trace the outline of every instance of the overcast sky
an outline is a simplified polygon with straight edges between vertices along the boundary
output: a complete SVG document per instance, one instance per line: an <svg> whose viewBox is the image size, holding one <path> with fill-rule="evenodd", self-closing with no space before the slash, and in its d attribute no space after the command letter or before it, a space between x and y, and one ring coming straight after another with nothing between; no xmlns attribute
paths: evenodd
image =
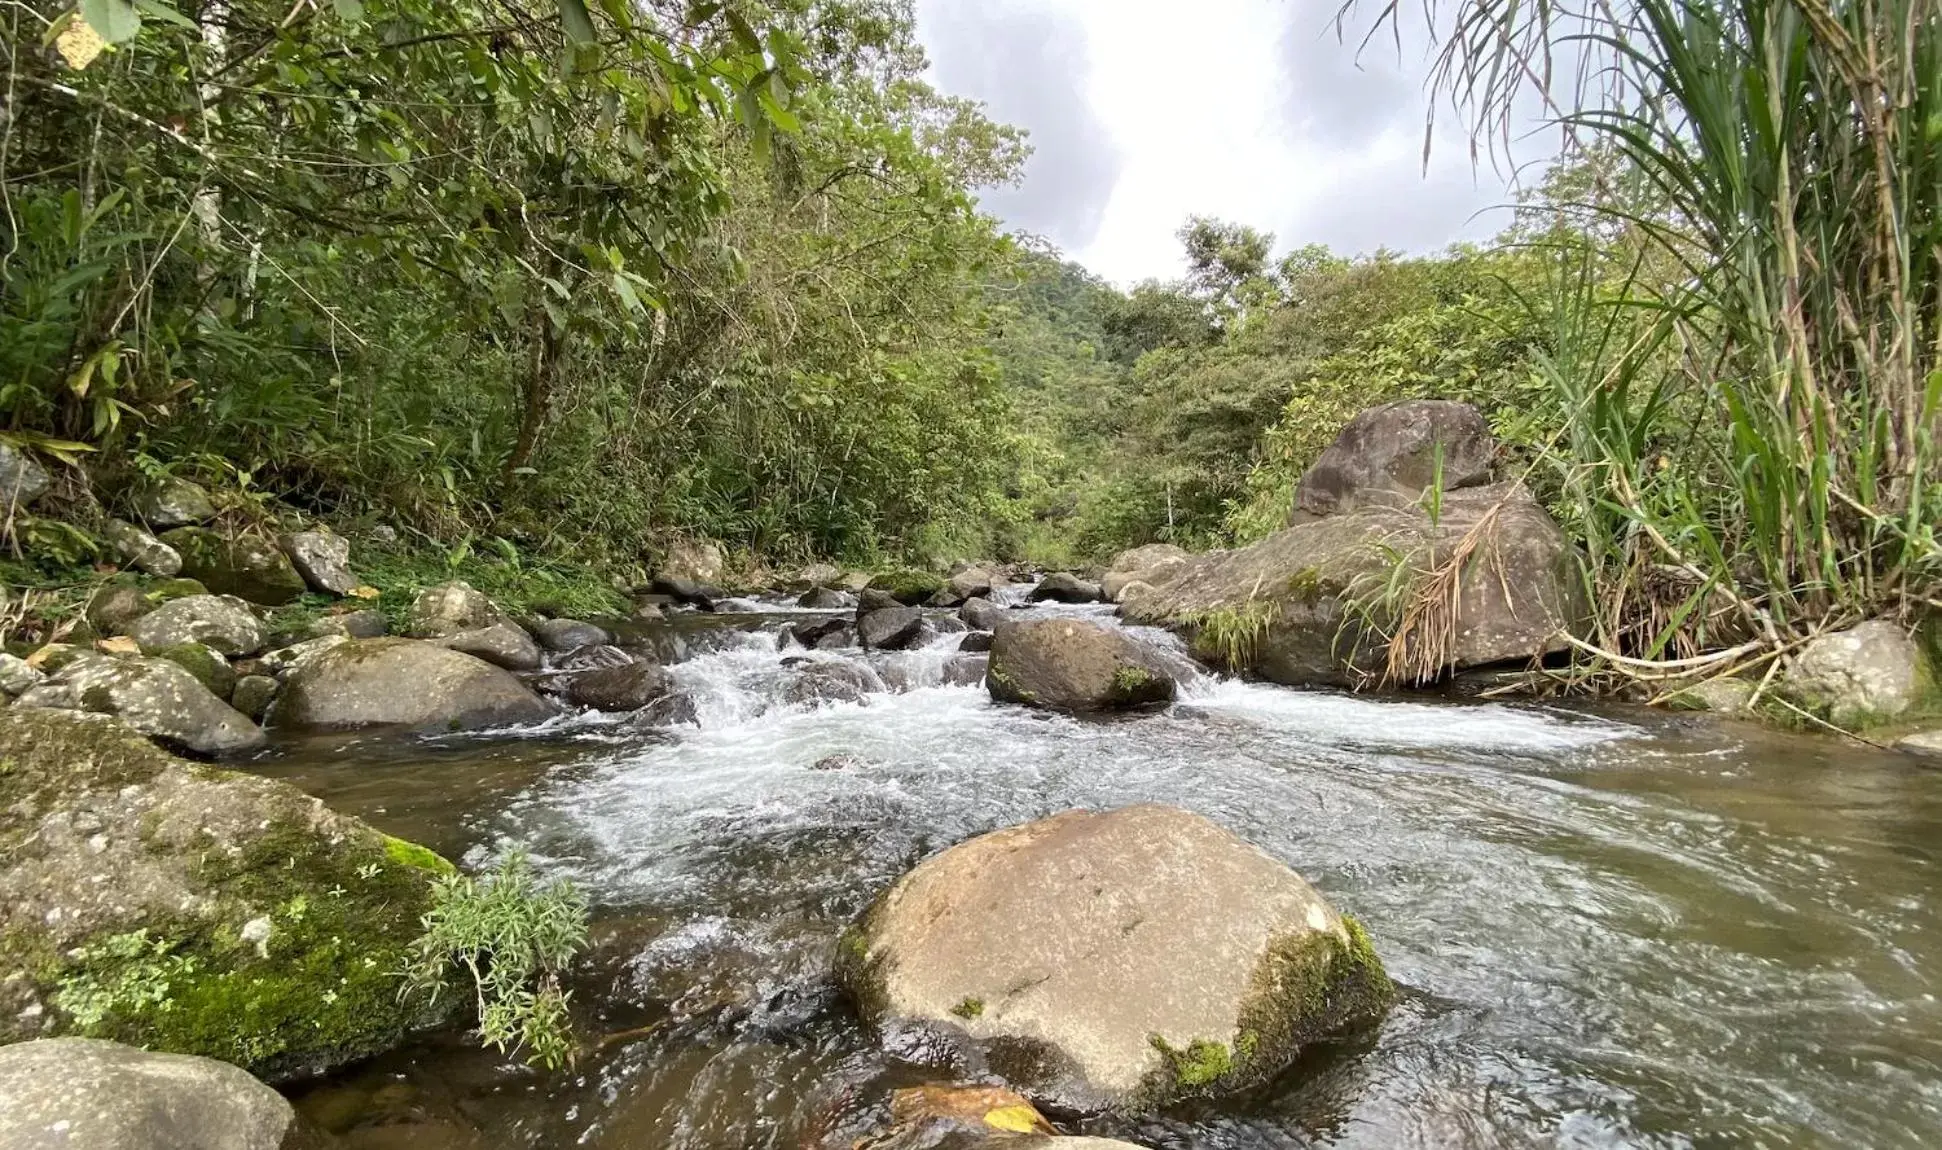
<svg viewBox="0 0 1942 1150"><path fill-rule="evenodd" d="M1387 36L1357 56L1358 28L1341 43L1330 24L1335 0L919 0L920 30L940 89L986 102L995 118L1029 129L1035 150L1021 187L984 192L985 206L1014 226L1047 237L1095 272L1120 284L1181 273L1176 230L1192 214L1214 215L1275 232L1280 250L1318 241L1346 254L1388 247L1417 253L1496 233L1505 224L1506 181L1488 165L1473 170L1462 140L1441 132L1426 174L1422 162L1426 64L1420 46L1399 55Z"/></svg>

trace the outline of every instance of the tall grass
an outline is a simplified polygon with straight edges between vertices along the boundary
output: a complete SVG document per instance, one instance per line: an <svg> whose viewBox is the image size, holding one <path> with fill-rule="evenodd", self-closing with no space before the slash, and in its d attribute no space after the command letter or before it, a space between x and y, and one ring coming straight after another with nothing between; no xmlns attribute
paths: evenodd
<svg viewBox="0 0 1942 1150"><path fill-rule="evenodd" d="M1564 422L1550 459L1605 604L1599 635L1636 658L1675 661L1752 635L1773 653L1820 627L1934 603L1942 493L1936 466L1942 243L1942 4L1929 0L1597 0L1582 9L1510 0L1430 0L1429 20L1441 37L1432 83L1481 144L1508 139L1512 123L1537 101L1578 151L1616 151L1650 191L1584 205L1637 241L1637 258L1623 272L1566 273L1553 299L1533 302L1552 328L1536 368L1558 391ZM1393 2L1379 11L1377 25L1400 18Z"/></svg>

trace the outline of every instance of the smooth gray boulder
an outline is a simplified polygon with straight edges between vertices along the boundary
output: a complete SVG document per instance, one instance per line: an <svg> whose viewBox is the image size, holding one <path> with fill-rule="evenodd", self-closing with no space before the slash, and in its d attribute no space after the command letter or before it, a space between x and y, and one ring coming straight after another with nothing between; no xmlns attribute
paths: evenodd
<svg viewBox="0 0 1942 1150"><path fill-rule="evenodd" d="M957 617L975 630L984 631L992 631L999 624L1012 617L1006 609L986 599L974 597L963 604L958 611Z"/></svg>
<svg viewBox="0 0 1942 1150"><path fill-rule="evenodd" d="M1027 600L1034 603L1050 601L1072 604L1094 603L1104 601L1105 595L1100 585L1083 580L1068 572L1056 572L1046 576L1028 593Z"/></svg>
<svg viewBox="0 0 1942 1150"><path fill-rule="evenodd" d="M111 519L103 529L102 536L111 553L127 566L146 573L164 578L176 576L182 569L182 559L179 553L144 528L119 519Z"/></svg>
<svg viewBox="0 0 1942 1150"><path fill-rule="evenodd" d="M184 667L165 659L109 656L89 653L70 660L49 676L46 684L22 696L20 702L26 706L42 692L49 692L44 703L59 707L63 698L72 700L75 709L115 716L128 726L172 748L207 757L239 754L260 748L266 739L262 729L217 697Z"/></svg>
<svg viewBox="0 0 1942 1150"><path fill-rule="evenodd" d="M540 645L526 630L510 620L502 619L484 627L455 633L431 641L441 646L473 656L506 670L525 672L540 669L544 656Z"/></svg>
<svg viewBox="0 0 1942 1150"><path fill-rule="evenodd" d="M1148 804L1107 812L1076 810L979 836L928 858L890 887L842 938L836 975L872 1024L923 1025L944 1036L959 1034L982 1047L989 1066L1027 1094L1072 1110L1144 1110L1190 1095L1222 1095L1269 1081L1312 1043L1382 1016L1394 991L1365 934L1286 865L1198 814Z"/></svg>
<svg viewBox="0 0 1942 1150"><path fill-rule="evenodd" d="M1345 513L1362 506L1407 506L1416 504L1439 477L1444 491L1489 484L1498 444L1482 414L1467 404L1438 400L1403 400L1365 410L1349 422L1301 479L1291 523L1315 517Z"/></svg>
<svg viewBox="0 0 1942 1150"><path fill-rule="evenodd" d="M1113 627L1085 620L1055 618L1001 623L994 633L985 680L991 695L996 700L1070 713L1122 710L1172 701L1178 688L1166 664L1147 646Z"/></svg>
<svg viewBox="0 0 1942 1150"><path fill-rule="evenodd" d="M137 618L126 631L147 654L187 643L203 644L228 657L246 657L260 651L266 642L262 625L244 602L230 596L203 595L171 600Z"/></svg>
<svg viewBox="0 0 1942 1150"><path fill-rule="evenodd" d="M9 444L0 443L0 518L9 515L14 511L29 506L50 488L51 480L46 470L25 453Z"/></svg>
<svg viewBox="0 0 1942 1150"><path fill-rule="evenodd" d="M164 1051L222 1059L272 1081L316 1073L390 1049L416 1027L439 1020L446 1010L400 994L398 976L431 900L431 884L452 867L433 853L334 812L286 782L179 760L106 716L13 707L0 712L0 860L0 1035L0 1044L57 1036L107 1038ZM0 1103L0 1119L16 1109Z"/></svg>
<svg viewBox="0 0 1942 1150"><path fill-rule="evenodd" d="M1836 726L1852 730L1889 723L1934 707L1939 702L1935 674L1919 644L1899 625L1889 620L1872 620L1844 631L1817 636L1800 651L1782 677L1781 691L1788 700Z"/></svg>
<svg viewBox="0 0 1942 1150"><path fill-rule="evenodd" d="M351 570L349 564L350 543L347 539L327 531L308 531L283 535L279 541L284 552L305 583L314 591L344 597L361 585Z"/></svg>
<svg viewBox="0 0 1942 1150"><path fill-rule="evenodd" d="M309 661L289 677L271 712L271 726L305 729L349 729L387 725L424 730L460 730L539 721L557 714L556 709L506 671L466 654L431 643L396 638L347 641Z"/></svg>
<svg viewBox="0 0 1942 1150"><path fill-rule="evenodd" d="M143 485L133 497L133 506L136 513L151 528L160 530L206 523L214 519L218 513L206 490L192 481L174 477Z"/></svg>
<svg viewBox="0 0 1942 1150"><path fill-rule="evenodd" d="M489 598L463 581L456 580L422 589L417 595L409 612L407 634L414 638L442 638L462 632L478 630L503 621L503 615Z"/></svg>
<svg viewBox="0 0 1942 1150"><path fill-rule="evenodd" d="M571 652L586 647L610 644L612 638L607 631L593 624L568 618L541 619L533 626L533 633L543 648L549 651L559 653Z"/></svg>
<svg viewBox="0 0 1942 1150"><path fill-rule="evenodd" d="M295 1110L280 1094L238 1067L208 1058L152 1052L93 1038L40 1039L0 1048L0 1150L280 1150L298 1127Z"/></svg>

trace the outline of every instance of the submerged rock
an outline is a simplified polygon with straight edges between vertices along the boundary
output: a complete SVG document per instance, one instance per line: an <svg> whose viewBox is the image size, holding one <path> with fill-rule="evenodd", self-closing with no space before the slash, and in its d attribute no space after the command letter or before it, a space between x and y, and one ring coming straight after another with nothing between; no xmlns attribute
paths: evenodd
<svg viewBox="0 0 1942 1150"><path fill-rule="evenodd" d="M183 574L202 583L212 593L233 595L252 603L276 607L294 601L306 591L306 584L281 549L268 540L247 534L230 539L214 531L196 527L179 527L162 535L162 541L181 553Z"/></svg>
<svg viewBox="0 0 1942 1150"><path fill-rule="evenodd" d="M388 638L346 642L318 656L289 677L271 713L272 726L312 729L348 729L373 726L393 726L427 730L460 730L543 720L557 711L506 671L471 656L427 642Z"/></svg>
<svg viewBox="0 0 1942 1150"><path fill-rule="evenodd" d="M123 520L113 519L103 528L103 538L110 550L121 562L139 571L166 578L176 576L181 571L182 561L179 553L143 528Z"/></svg>
<svg viewBox="0 0 1942 1150"><path fill-rule="evenodd" d="M1166 807L1138 806L1105 813L1073 811L977 837L925 860L876 900L838 947L837 976L873 1024L926 1024L945 1033L960 1032L982 1047L989 1066L1023 1091L1074 1110L1146 1110L1188 1095L1224 1094L1266 1082L1312 1042L1381 1017L1394 991L1364 933L1288 867L1199 815Z"/></svg>
<svg viewBox="0 0 1942 1150"><path fill-rule="evenodd" d="M1873 620L1844 631L1815 637L1795 658L1782 679L1782 692L1794 703L1837 726L1852 730L1888 723L1935 704L1937 691L1935 673L1920 645L1898 625L1888 620Z"/></svg>
<svg viewBox="0 0 1942 1150"><path fill-rule="evenodd" d="M349 540L328 531L308 531L284 535L280 541L283 550L305 583L315 591L340 596L348 595L361 584L349 567Z"/></svg>
<svg viewBox="0 0 1942 1150"><path fill-rule="evenodd" d="M130 625L127 632L145 652L154 652L187 643L202 644L228 657L245 657L260 651L266 642L262 625L244 602L231 596L200 595L171 600L141 616Z"/></svg>
<svg viewBox="0 0 1942 1150"><path fill-rule="evenodd" d="M992 647L993 637L992 632L978 631L970 631L963 634L959 641L958 650L964 653L988 653Z"/></svg>
<svg viewBox="0 0 1942 1150"><path fill-rule="evenodd" d="M431 880L452 868L436 855L333 812L286 782L193 764L167 754L107 717L15 708L0 713L0 812L0 969L0 1043L57 1035L86 1035L231 1062L270 1080L313 1073L388 1049L430 1018L423 1003L400 998L397 975L429 903Z"/></svg>
<svg viewBox="0 0 1942 1150"><path fill-rule="evenodd" d="M1302 478L1291 522L1351 511L1363 505L1412 506L1439 480L1444 491L1489 484L1498 444L1481 414L1468 404L1439 400L1404 400L1365 410L1350 421Z"/></svg>
<svg viewBox="0 0 1942 1150"><path fill-rule="evenodd" d="M216 757L256 750L266 739L261 729L214 694L188 670L174 662L158 658L118 657L87 654L68 660L50 674L46 684L21 697L22 706L42 705L112 715L133 729L171 747L201 756Z"/></svg>
<svg viewBox="0 0 1942 1150"><path fill-rule="evenodd" d="M67 1038L30 1041L0 1049L0 1146L9 1150L72 1147L76 1150L281 1150L297 1130L297 1114L282 1096L238 1067L209 1058L149 1052L109 1041Z"/></svg>
<svg viewBox="0 0 1942 1150"><path fill-rule="evenodd" d="M988 659L981 655L959 655L951 658L945 665L942 671L942 684L949 686L977 686L984 682L988 668Z"/></svg>
<svg viewBox="0 0 1942 1150"><path fill-rule="evenodd" d="M868 695L885 691L886 687L880 676L868 667L845 660L813 661L802 666L783 691L783 703L794 706L808 705L817 706L827 703L856 703L865 701Z"/></svg>
<svg viewBox="0 0 1942 1150"><path fill-rule="evenodd" d="M994 700L1068 712L1088 712L1124 709L1171 701L1177 693L1176 684L1165 664L1150 647L1107 625L1075 619L1041 619L1001 623L994 634L985 681Z"/></svg>
<svg viewBox="0 0 1942 1150"><path fill-rule="evenodd" d="M1057 572L1045 577L1027 596L1029 602L1040 602L1051 601L1072 604L1099 602L1104 600L1105 596L1100 586L1080 579L1071 573Z"/></svg>

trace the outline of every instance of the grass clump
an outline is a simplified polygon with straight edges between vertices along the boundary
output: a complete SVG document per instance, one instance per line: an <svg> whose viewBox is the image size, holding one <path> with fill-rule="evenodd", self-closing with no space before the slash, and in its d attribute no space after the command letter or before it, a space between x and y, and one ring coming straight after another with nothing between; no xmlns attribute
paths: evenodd
<svg viewBox="0 0 1942 1150"><path fill-rule="evenodd" d="M585 896L567 881L539 884L525 855L514 852L485 878L451 874L438 880L406 973L410 985L435 999L450 991L459 971L473 995L481 1040L498 1051L521 1054L527 1061L555 1070L569 1063L574 1052L569 992L560 984L564 970L586 942L588 907Z"/></svg>
<svg viewBox="0 0 1942 1150"><path fill-rule="evenodd" d="M967 997L952 1007L950 1012L957 1017L968 1021L982 1016L985 1009L985 1003L981 998L973 997Z"/></svg>
<svg viewBox="0 0 1942 1150"><path fill-rule="evenodd" d="M1241 605L1213 607L1189 613L1182 621L1195 632L1191 647L1197 657L1214 662L1231 670L1245 670L1255 662L1262 641L1281 617L1281 605L1271 600L1251 600Z"/></svg>

